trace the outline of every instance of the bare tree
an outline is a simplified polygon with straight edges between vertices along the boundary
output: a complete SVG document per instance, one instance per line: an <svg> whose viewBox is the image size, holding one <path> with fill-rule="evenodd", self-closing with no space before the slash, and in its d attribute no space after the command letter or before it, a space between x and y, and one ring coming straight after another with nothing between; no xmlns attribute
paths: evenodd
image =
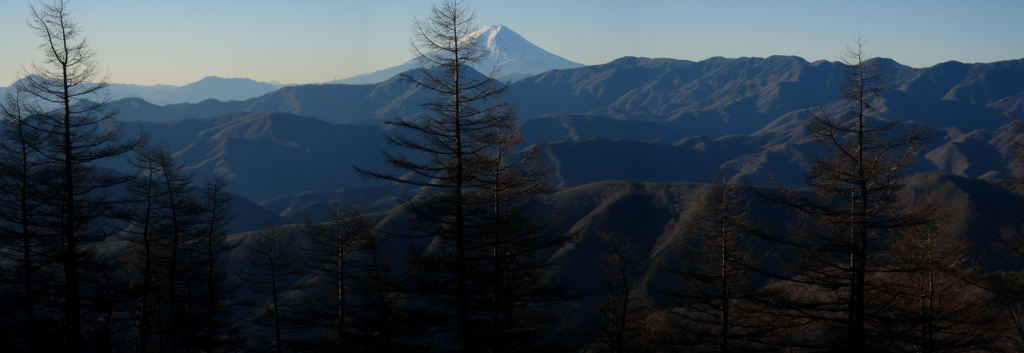
<svg viewBox="0 0 1024 353"><path fill-rule="evenodd" d="M882 269L872 275L879 288L871 306L878 308L880 319L878 329L888 351L932 353L937 352L972 352L990 350L998 335L991 323L997 320L992 303L993 295L971 284L970 279L979 278L979 270L971 262L973 249L953 221L950 208L933 208L934 201L924 201L925 206L918 206L920 211L932 213L935 217L928 222L903 228L895 240L877 257Z"/></svg>
<svg viewBox="0 0 1024 353"><path fill-rule="evenodd" d="M125 290L132 292L136 303L134 314L136 342L136 351L167 350L178 351L182 346L205 345L205 305L193 305L200 302L208 304L204 291L193 289L209 284L210 280L206 277L209 263L202 255L206 255L207 245L214 246L202 237L209 234L204 228L212 221L207 218L208 210L196 200L191 176L182 172L181 168L163 147L140 144L136 150L136 158L131 161L137 172L126 186L129 196L118 215L127 223L120 236L130 244L122 266L133 271L126 271L127 283L132 284ZM219 205L219 211L223 212L224 205Z"/></svg>
<svg viewBox="0 0 1024 353"><path fill-rule="evenodd" d="M839 288L843 294L838 298L828 299L818 298L800 303L789 303L803 308L802 312L815 318L841 324L846 337L838 344L853 352L864 352L866 348L865 324L866 320L865 297L872 289L866 282L869 273L875 270L869 263L869 257L895 229L920 222L907 215L897 196L899 173L918 152L926 133L918 130L899 131L896 121L880 121L874 116L880 93L886 84L881 69L863 51L863 40L859 39L848 51L847 72L841 95L848 104L840 115L832 116L822 111L807 118L808 129L829 153L828 157L813 162L806 180L815 193L810 197L791 191L783 191L784 196L774 199L801 212L807 221L786 240L795 252L785 258L796 272L783 276L809 285L824 288Z"/></svg>
<svg viewBox="0 0 1024 353"><path fill-rule="evenodd" d="M1024 349L1024 278L1018 273L1004 272L1002 273L990 273L987 277L974 283L977 286L984 288L996 296L995 302L1003 308L1005 317L1002 321L1010 329L1011 333L1007 334L1006 351L1014 351ZM1010 130L1013 135L1011 142L1011 165L1016 166L1017 173L1010 176L1009 181L1011 187L1018 193L1024 193L1024 147L1024 123L1009 113L1004 114L1009 123ZM999 247L1006 254L1005 261L1013 268L1018 268L1024 258L1024 224L1000 231Z"/></svg>
<svg viewBox="0 0 1024 353"><path fill-rule="evenodd" d="M251 234L243 245L250 259L250 263L239 276L256 296L254 304L257 308L254 319L257 330L267 330L273 334L268 348L278 353L283 351L285 346L291 342L286 335L291 329L295 304L287 295L298 272L296 264L296 250L290 242L290 237L283 228L274 226Z"/></svg>
<svg viewBox="0 0 1024 353"><path fill-rule="evenodd" d="M350 283L346 283L351 271L348 266L352 261L351 256L357 248L358 244L357 238L362 229L355 227L349 214L343 214L341 209L335 205L332 209L330 219L323 223L315 223L308 219L301 229L302 233L306 240L303 250L304 262L310 273L316 277L318 284L324 285L330 296L317 301L327 305L316 305L310 309L313 323L327 321L325 325L333 336L331 347L335 351L344 351L350 346L349 337L351 335L349 313L351 295L349 291Z"/></svg>
<svg viewBox="0 0 1024 353"><path fill-rule="evenodd" d="M631 243L620 234L608 233L598 230L597 234L610 249L605 258L605 266L602 270L604 291L597 305L600 320L597 327L596 347L598 352L622 353L627 352L643 352L648 350L646 320L650 313L650 304L642 285L642 278L644 270L644 263L637 253L637 246Z"/></svg>
<svg viewBox="0 0 1024 353"><path fill-rule="evenodd" d="M227 240L227 224L233 216L229 207L232 197L227 191L228 181L221 176L214 176L202 185L200 189L203 203L202 228L200 261L205 269L204 283L205 289L204 324L203 322L202 345L206 352L214 352L224 342L225 328L230 326L226 319L229 313L228 302L234 298L234 288L226 284L226 266L223 258L234 248Z"/></svg>
<svg viewBox="0 0 1024 353"><path fill-rule="evenodd" d="M353 264L356 269L353 275L352 288L354 307L352 318L356 346L367 352L396 352L412 350L409 340L401 338L416 335L411 327L407 308L402 305L402 291L403 283L391 261L391 254L388 248L389 243L388 234L375 229L369 217L362 213L355 207L346 214L346 226L353 234L359 260Z"/></svg>
<svg viewBox="0 0 1024 353"><path fill-rule="evenodd" d="M135 352L151 350L149 337L152 333L151 323L155 313L154 299L159 290L157 290L158 283L164 283L156 278L157 268L162 266L159 260L163 248L160 243L162 239L157 238L158 217L155 200L160 192L158 183L159 169L155 162L153 152L148 145L139 145L136 150L136 158L129 162L137 169L132 181L126 184L129 195L128 206L118 212L118 216L128 223L121 237L131 243L136 254L128 255L125 267L135 267L134 283L141 282L138 288L132 288L137 297L138 307L135 311Z"/></svg>
<svg viewBox="0 0 1024 353"><path fill-rule="evenodd" d="M39 205L41 197L36 187L42 180L39 169L40 157L36 151L41 137L30 125L29 102L25 102L25 94L19 85L14 85L0 104L0 117L3 121L0 130L0 168L0 217L5 223L4 232L20 242L19 261L21 276L20 281L23 291L19 301L25 321L19 326L23 328L24 347L26 351L35 351L36 327L34 268L39 266L39 259L32 256L39 251L38 221L33 211Z"/></svg>
<svg viewBox="0 0 1024 353"><path fill-rule="evenodd" d="M708 186L706 196L693 213L684 215L686 220L681 229L682 234L676 246L678 258L664 265L665 270L679 278L682 282L678 289L666 289L661 291L675 306L670 312L679 320L669 327L667 341L675 345L686 346L689 351L724 352L752 351L759 340L770 333L770 326L763 321L755 298L759 283L755 275L761 259L753 253L752 245L757 233L749 219L749 209L739 185L727 182L723 176L714 184Z"/></svg>
<svg viewBox="0 0 1024 353"><path fill-rule="evenodd" d="M121 143L119 129L100 125L113 116L113 112L104 109L99 95L107 85L99 75L96 63L78 24L72 20L65 0L55 1L31 7L28 24L43 41L44 60L32 66L32 72L23 79L25 92L34 101L42 103L30 114L41 117L34 128L42 133L45 141L38 150L60 176L53 191L54 227L62 237L62 257L64 284L65 339L68 351L80 351L82 344L82 309L78 275L83 257L83 233L87 232L91 221L103 215L109 208L100 190L122 180L101 176L91 168L92 162L122 154L132 149L132 143Z"/></svg>
<svg viewBox="0 0 1024 353"><path fill-rule="evenodd" d="M474 351L476 342L471 304L471 277L468 256L471 246L469 242L469 210L471 201L468 195L474 188L473 182L478 166L474 166L474 157L488 147L481 137L494 127L494 113L506 109L507 105L496 100L506 86L474 71L469 65L480 60L484 54L483 48L471 34L476 28L473 14L465 2L457 0L444 0L434 5L428 19L414 22L413 48L424 68L413 74L404 74L402 79L436 94L436 99L424 105L427 113L423 117L399 119L389 123L393 132L388 138L391 145L411 152L413 157L391 153L386 154L387 163L405 174L397 175L361 170L365 174L400 183L422 187L423 193L405 206L421 219L420 236L436 238L437 250L427 253L434 258L427 260L438 265L437 270L450 272L451 276L443 275L435 278L430 290L436 298L445 298L443 305L450 305L455 317L443 320L445 326L451 326L461 351Z"/></svg>
<svg viewBox="0 0 1024 353"><path fill-rule="evenodd" d="M472 184L478 188L470 194L472 217L469 221L473 242L471 258L477 269L478 295L474 296L475 305L488 316L481 325L490 329L484 334L492 352L506 352L512 350L557 350L548 330L560 321L554 308L562 303L575 299L566 282L553 280L548 274L557 264L549 256L554 250L572 240L570 234L556 230L554 216L537 213L538 197L551 190L548 169L540 160L540 148L536 146L525 146L520 129L516 126L515 111L511 105L491 111L492 127L482 135L482 142L488 146L474 157L472 164L478 167Z"/></svg>
<svg viewBox="0 0 1024 353"><path fill-rule="evenodd" d="M1011 132L1014 135L1010 142L1011 151L1011 166L1017 166L1019 172L1008 177L1010 185L1017 193L1024 193L1024 122L1022 122L1007 112L1005 115ZM1024 260L1024 224L1016 229L1008 230L1001 232L1000 244L1011 256L1015 260Z"/></svg>
<svg viewBox="0 0 1024 353"><path fill-rule="evenodd" d="M195 188L192 184L192 176L182 172L182 168L163 147L157 147L152 150L153 163L160 170L156 183L160 185L160 192L154 200L163 212L164 234L168 239L167 286L169 312L167 318L169 325L168 337L171 351L178 351L180 345L196 343L186 339L198 330L198 325L203 321L197 320L187 308L191 307L193 292L191 288L198 271L193 255L201 228L204 224L202 217L203 209L193 195Z"/></svg>

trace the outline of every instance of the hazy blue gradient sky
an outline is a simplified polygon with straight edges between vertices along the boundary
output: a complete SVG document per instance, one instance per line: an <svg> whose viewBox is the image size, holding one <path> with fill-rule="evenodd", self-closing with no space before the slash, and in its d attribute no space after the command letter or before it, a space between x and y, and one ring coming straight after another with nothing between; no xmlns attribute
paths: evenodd
<svg viewBox="0 0 1024 353"><path fill-rule="evenodd" d="M666 57L698 61L713 56L736 57L746 56L797 55L809 60L837 60L858 31L869 39L868 54L892 58L908 66L923 67L951 60L980 63L1024 57L1024 1L981 0L975 1L824 1L538 0L499 1L473 0L478 25L504 24L546 50L583 64L601 64L623 56ZM185 0L161 1L115 0L71 0L72 17L82 26L102 67L109 69L111 82L147 84L184 84L211 75L293 83L323 82L393 66L410 59L409 41L412 19L427 15L431 2L423 0ZM30 3L24 0L0 0L0 86L13 81L19 68L41 58L38 40L25 25Z"/></svg>

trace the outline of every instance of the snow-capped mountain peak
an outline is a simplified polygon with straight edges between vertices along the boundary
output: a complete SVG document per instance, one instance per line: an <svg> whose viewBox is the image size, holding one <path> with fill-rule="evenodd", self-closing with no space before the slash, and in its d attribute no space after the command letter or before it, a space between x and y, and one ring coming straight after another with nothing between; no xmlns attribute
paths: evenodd
<svg viewBox="0 0 1024 353"><path fill-rule="evenodd" d="M538 47L504 25L491 25L482 27L469 36L477 38L477 45L484 46L487 53L480 61L472 66L479 71L486 73L496 70L499 77L519 77L536 74L555 69L563 69L579 67L583 65L565 59Z"/></svg>
<svg viewBox="0 0 1024 353"><path fill-rule="evenodd" d="M483 46L486 52L485 56L478 62L471 65L477 70L484 73L496 72L496 77L507 80L532 75L555 69L563 69L579 67L583 65L558 56L538 47L504 25L488 25L480 28L465 37L475 39L477 44ZM334 83L364 84L381 82L405 71L416 68L421 64L415 60L411 60L401 65L371 73L336 81Z"/></svg>

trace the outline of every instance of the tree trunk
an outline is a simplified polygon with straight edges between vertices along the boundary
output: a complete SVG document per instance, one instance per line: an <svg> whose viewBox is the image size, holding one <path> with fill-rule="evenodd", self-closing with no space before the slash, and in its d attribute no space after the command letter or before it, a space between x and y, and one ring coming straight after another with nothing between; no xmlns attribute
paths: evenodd
<svg viewBox="0 0 1024 353"><path fill-rule="evenodd" d="M721 224L720 245L721 255L720 272L720 289L721 301L720 330L720 352L724 353L728 352L729 346L729 320L730 300L729 285L728 281L729 277L728 249L729 251L728 236L729 236L727 227L728 223L726 219L726 210L724 206L720 211L722 216ZM728 200L726 194L728 189L723 187L723 205L728 205Z"/></svg>
<svg viewBox="0 0 1024 353"><path fill-rule="evenodd" d="M336 330L339 353L346 350L345 334L346 314L345 309L345 287L344 264L345 248L344 239L340 233L337 239L337 253L336 257L337 285L337 325Z"/></svg>
<svg viewBox="0 0 1024 353"><path fill-rule="evenodd" d="M152 193L153 171L152 164L150 164L147 174L146 191L146 204L143 219L143 229L142 233L144 253L143 287L138 340L137 352L148 352L147 340L149 323L148 325L149 316L152 278L153 273L152 264L152 246L149 231L151 219L152 203Z"/></svg>
<svg viewBox="0 0 1024 353"><path fill-rule="evenodd" d="M34 298L31 261L32 237L30 233L28 201L29 197L29 173L28 156L29 152L25 142L24 122L18 121L18 132L20 143L20 149L21 163L19 193L21 232L23 243L23 269L24 291L25 328L26 332L24 336L27 351L33 351L35 335L34 328L35 323Z"/></svg>
<svg viewBox="0 0 1024 353"><path fill-rule="evenodd" d="M273 258L273 248L268 257L270 274L272 302L273 310L274 328L275 338L274 345L276 353L281 353L281 336L280 321L278 295L276 281L276 271Z"/></svg>
<svg viewBox="0 0 1024 353"><path fill-rule="evenodd" d="M172 352L178 352L179 334L178 302L177 297L177 277L179 246L180 237L178 220L174 194L166 166L162 166L164 179L168 194L172 229L172 242L168 278L170 314L170 326L169 335Z"/></svg>
<svg viewBox="0 0 1024 353"><path fill-rule="evenodd" d="M74 158L71 139L71 118L68 65L66 61L62 63L64 119L63 126L63 172L65 200L65 232L64 264L66 285L65 313L66 327L65 337L68 345L67 350L74 352L81 351L81 336L80 303L77 272L78 252L76 238L76 221L74 175ZM68 58L67 42L64 42L64 59ZM66 27L63 27L64 34L61 38L66 38Z"/></svg>

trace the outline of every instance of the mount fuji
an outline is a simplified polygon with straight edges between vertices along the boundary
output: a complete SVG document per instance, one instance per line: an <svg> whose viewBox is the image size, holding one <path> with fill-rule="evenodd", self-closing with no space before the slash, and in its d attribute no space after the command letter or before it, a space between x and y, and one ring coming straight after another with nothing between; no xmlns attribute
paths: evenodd
<svg viewBox="0 0 1024 353"><path fill-rule="evenodd" d="M471 65L476 70L488 74L496 69L498 79L506 81L558 69L568 69L582 67L583 65L566 59L538 47L504 25L492 25L482 27L467 36L471 38L478 38L477 43L486 47L486 55L478 62ZM420 67L420 63L415 58L400 65L370 73L330 82L348 84L372 84L381 82L406 71Z"/></svg>

